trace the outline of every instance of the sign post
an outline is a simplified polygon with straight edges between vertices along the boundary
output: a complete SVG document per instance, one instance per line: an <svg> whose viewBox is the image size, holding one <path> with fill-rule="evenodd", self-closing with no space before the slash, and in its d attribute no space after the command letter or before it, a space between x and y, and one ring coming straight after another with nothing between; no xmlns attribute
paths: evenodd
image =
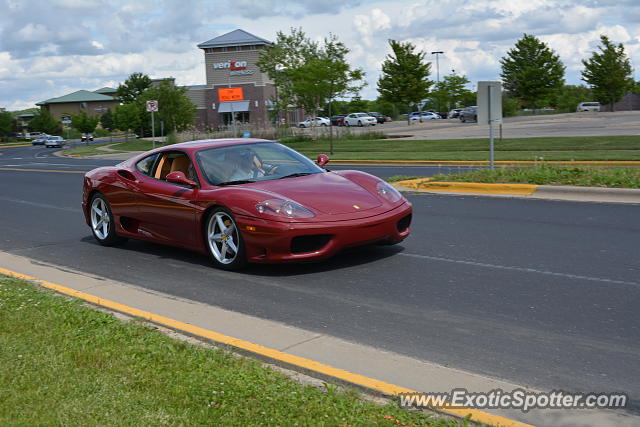
<svg viewBox="0 0 640 427"><path fill-rule="evenodd" d="M150 100L146 101L146 108L147 112L151 112L152 126L152 137L153 147L155 150L155 131L154 112L158 112L158 101L156 100Z"/></svg>
<svg viewBox="0 0 640 427"><path fill-rule="evenodd" d="M491 170L494 170L494 144L493 123L502 123L502 93L501 82L497 81L478 81L477 103L478 107L477 118L477 124L488 124L489 128L489 135L490 143L489 145L490 157L489 161Z"/></svg>

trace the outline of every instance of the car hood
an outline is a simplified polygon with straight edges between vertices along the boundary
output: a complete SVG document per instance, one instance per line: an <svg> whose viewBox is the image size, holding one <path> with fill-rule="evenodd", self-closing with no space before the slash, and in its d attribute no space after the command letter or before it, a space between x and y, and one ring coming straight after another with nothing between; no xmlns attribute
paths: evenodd
<svg viewBox="0 0 640 427"><path fill-rule="evenodd" d="M328 172L299 177L287 178L249 184L251 188L273 194L274 198L279 197L289 199L322 213L334 215L365 211L378 207L382 204L381 200L359 185L344 177L334 173Z"/></svg>

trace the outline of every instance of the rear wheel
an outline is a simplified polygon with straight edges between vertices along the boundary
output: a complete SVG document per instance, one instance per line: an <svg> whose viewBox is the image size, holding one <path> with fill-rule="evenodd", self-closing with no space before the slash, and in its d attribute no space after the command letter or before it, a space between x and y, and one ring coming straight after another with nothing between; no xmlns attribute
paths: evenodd
<svg viewBox="0 0 640 427"><path fill-rule="evenodd" d="M364 126L363 125L361 121L358 121L358 126L360 127Z"/></svg>
<svg viewBox="0 0 640 427"><path fill-rule="evenodd" d="M205 238L209 252L216 266L222 269L229 270L235 270L243 267L247 263L244 242L241 234L231 212L225 208L220 207L213 210L209 215L207 219L205 231Z"/></svg>
<svg viewBox="0 0 640 427"><path fill-rule="evenodd" d="M92 232L98 243L104 246L112 246L123 243L127 240L117 235L115 229L115 221L109 203L103 195L98 193L92 197L90 204L90 220Z"/></svg>

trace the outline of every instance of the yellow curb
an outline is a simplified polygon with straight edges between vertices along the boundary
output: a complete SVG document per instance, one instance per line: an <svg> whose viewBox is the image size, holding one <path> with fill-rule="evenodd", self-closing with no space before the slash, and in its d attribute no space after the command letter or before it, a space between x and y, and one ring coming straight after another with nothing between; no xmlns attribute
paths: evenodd
<svg viewBox="0 0 640 427"><path fill-rule="evenodd" d="M154 323L166 326L172 329L181 331L274 360L315 372L383 393L384 395L397 396L402 393L418 393L413 390L330 366L310 359L294 355L202 328L197 326L145 311L89 294L70 288L0 267L0 274L2 274L36 282L42 286L60 293L78 298L100 306L148 320ZM437 411L446 414L464 418L470 416L471 420L495 426L506 427L532 427L534 426L471 408L460 409L456 408L431 408Z"/></svg>
<svg viewBox="0 0 640 427"><path fill-rule="evenodd" d="M429 191L454 192L488 194L521 195L532 195L536 190L538 186L531 184L504 184L482 183L458 182L433 182L423 178L395 182L393 184L403 188L416 190Z"/></svg>
<svg viewBox="0 0 640 427"><path fill-rule="evenodd" d="M431 166L460 165L468 165L472 166L479 165L489 165L489 161L461 161L445 160L441 161L423 160L336 160L331 159L330 163L338 165L408 165ZM542 162L528 161L495 161L494 165L539 165L544 164L563 165L586 166L640 166L640 161L546 161Z"/></svg>
<svg viewBox="0 0 640 427"><path fill-rule="evenodd" d="M0 145L0 148L4 148L21 147L30 146L33 144L16 144L14 145Z"/></svg>
<svg viewBox="0 0 640 427"><path fill-rule="evenodd" d="M54 173L83 174L87 172L85 171L77 171L59 170L37 169L14 168L4 168L0 167L0 171L12 171L33 172Z"/></svg>

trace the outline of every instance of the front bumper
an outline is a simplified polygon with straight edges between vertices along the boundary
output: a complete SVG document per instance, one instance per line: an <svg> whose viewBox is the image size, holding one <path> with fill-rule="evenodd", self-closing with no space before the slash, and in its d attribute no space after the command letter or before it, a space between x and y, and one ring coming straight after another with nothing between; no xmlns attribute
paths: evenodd
<svg viewBox="0 0 640 427"><path fill-rule="evenodd" d="M289 223L270 221L252 217L237 216L236 220L241 231L245 243L247 259L251 262L263 263L276 262L316 260L328 258L347 248L380 242L389 243L397 243L403 240L409 235L412 210L412 206L408 201L392 210L369 218L327 222Z"/></svg>

